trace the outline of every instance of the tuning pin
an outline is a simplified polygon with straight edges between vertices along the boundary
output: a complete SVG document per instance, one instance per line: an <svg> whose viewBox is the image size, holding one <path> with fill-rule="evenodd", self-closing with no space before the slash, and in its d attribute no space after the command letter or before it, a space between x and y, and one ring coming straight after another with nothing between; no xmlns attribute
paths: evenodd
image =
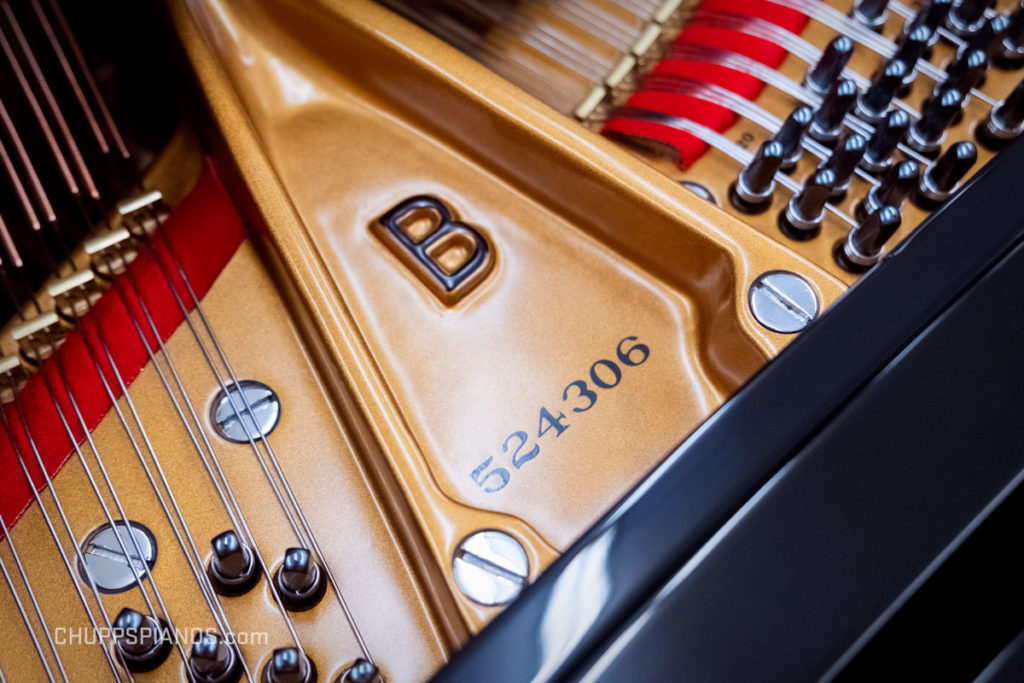
<svg viewBox="0 0 1024 683"><path fill-rule="evenodd" d="M887 16L887 12L888 0L856 0L850 15L857 21L872 30L879 31L885 23Z"/></svg>
<svg viewBox="0 0 1024 683"><path fill-rule="evenodd" d="M975 50L982 50L989 59L996 55L1011 25L1011 17L1004 14L997 14L986 21L977 33L969 38L959 52L963 53Z"/></svg>
<svg viewBox="0 0 1024 683"><path fill-rule="evenodd" d="M783 122L772 138L772 140L782 145L783 159L781 167L785 170L792 169L802 155L802 140L813 118L814 112L812 108L807 106L801 106L794 110Z"/></svg>
<svg viewBox="0 0 1024 683"><path fill-rule="evenodd" d="M321 569L308 550L301 548L289 548L285 553L284 561L275 574L274 583L285 607L293 611L303 611L316 605L326 592L326 583Z"/></svg>
<svg viewBox="0 0 1024 683"><path fill-rule="evenodd" d="M172 648L171 639L165 627L158 620L130 608L123 608L112 623L114 640L118 652L125 665L130 671L138 673L151 671L165 661Z"/></svg>
<svg viewBox="0 0 1024 683"><path fill-rule="evenodd" d="M188 666L191 677L198 683L225 683L237 681L240 677L241 669L240 660L234 649L216 633L202 632L196 634L188 659Z"/></svg>
<svg viewBox="0 0 1024 683"><path fill-rule="evenodd" d="M847 133L840 141L829 157L821 164L819 168L832 170L835 176L831 197L832 201L838 201L844 196L849 186L851 177L862 158L866 149L867 141L865 137L858 133Z"/></svg>
<svg viewBox="0 0 1024 683"><path fill-rule="evenodd" d="M950 88L943 88L926 99L921 108L921 117L910 126L907 137L907 144L920 153L930 155L938 151L945 134L945 130L960 110L963 100L963 94L958 90Z"/></svg>
<svg viewBox="0 0 1024 683"><path fill-rule="evenodd" d="M892 206L883 206L869 214L852 229L845 240L838 242L834 251L835 259L841 267L852 272L862 272L879 260L885 244L901 226L901 216L899 210Z"/></svg>
<svg viewBox="0 0 1024 683"><path fill-rule="evenodd" d="M950 12L947 18L946 25L949 30L962 38L970 37L980 31L985 21L985 12L995 4L995 0L961 0Z"/></svg>
<svg viewBox="0 0 1024 683"><path fill-rule="evenodd" d="M977 148L972 142L962 141L952 145L929 167L921 174L913 199L915 204L924 210L933 210L952 196L958 188L961 181L977 160Z"/></svg>
<svg viewBox="0 0 1024 683"><path fill-rule="evenodd" d="M314 683L317 679L317 673L315 665L297 646L274 649L271 658L264 670L261 683Z"/></svg>
<svg viewBox="0 0 1024 683"><path fill-rule="evenodd" d="M782 142L770 140L763 143L749 163L739 174L736 181L730 188L730 201L736 209L744 213L758 213L768 209L775 187L774 177L784 159L784 148Z"/></svg>
<svg viewBox="0 0 1024 683"><path fill-rule="evenodd" d="M988 65L988 58L986 52L981 49L972 49L962 53L952 62L947 70L947 76L941 86L937 86L937 90L946 89L953 89L966 94L977 85L984 76Z"/></svg>
<svg viewBox="0 0 1024 683"><path fill-rule="evenodd" d="M835 141L839 136L845 116L849 113L856 101L858 91L855 82L850 79L843 79L834 83L825 96L819 108L815 113L808 132L812 138L824 144L829 144Z"/></svg>
<svg viewBox="0 0 1024 683"><path fill-rule="evenodd" d="M881 172L892 165L892 156L907 133L910 123L910 116L906 111L898 109L889 110L887 115L876 124L875 129L867 143L864 155L861 161L861 167L868 172L875 173Z"/></svg>
<svg viewBox="0 0 1024 683"><path fill-rule="evenodd" d="M937 29L944 25L953 5L953 0L933 0L925 4L914 16L907 19L904 25L903 33L908 34L917 28L923 26L929 29L933 36L933 40L938 37L935 33Z"/></svg>
<svg viewBox="0 0 1024 683"><path fill-rule="evenodd" d="M934 33L928 26L922 25L916 27L908 33L901 36L895 53L891 59L904 62L907 66L908 70L903 82L907 84L913 81L916 71L916 65L927 49L932 39Z"/></svg>
<svg viewBox="0 0 1024 683"><path fill-rule="evenodd" d="M871 83L867 90L858 97L857 106L857 116L870 123L874 123L880 120L888 109L899 88L903 83L908 71L907 64L900 60L892 59L873 74Z"/></svg>
<svg viewBox="0 0 1024 683"><path fill-rule="evenodd" d="M234 530L228 530L213 538L211 542L213 553L207 568L207 574L213 587L220 595L235 596L243 594L255 586L262 574L261 568L250 549L243 543Z"/></svg>
<svg viewBox="0 0 1024 683"><path fill-rule="evenodd" d="M994 106L981 126L976 129L976 133L980 142L990 149L998 149L1017 137L1024 131L1024 81L1021 81L1006 98Z"/></svg>
<svg viewBox="0 0 1024 683"><path fill-rule="evenodd" d="M816 64L809 68L804 79L804 86L823 97L840 76L852 56L854 44L849 37L841 35L834 38L825 48Z"/></svg>
<svg viewBox="0 0 1024 683"><path fill-rule="evenodd" d="M1010 15L1007 29L1002 38L995 46L994 60L997 66L1004 69L1017 68L1024 60L1024 4L1020 4L1014 12Z"/></svg>
<svg viewBox="0 0 1024 683"><path fill-rule="evenodd" d="M358 658L338 676L335 683L380 683L382 680L378 667L366 659Z"/></svg>
<svg viewBox="0 0 1024 683"><path fill-rule="evenodd" d="M804 240L814 237L819 230L825 214L825 207L832 193L836 180L836 176L833 170L819 167L805 183L803 187L791 198L779 219L780 228L784 234L793 239Z"/></svg>
<svg viewBox="0 0 1024 683"><path fill-rule="evenodd" d="M918 162L907 160L891 166L886 174L880 179L879 183L871 188L865 197L855 208L855 216L862 221L867 215L884 206L901 207L905 199L916 186L919 178L920 168Z"/></svg>

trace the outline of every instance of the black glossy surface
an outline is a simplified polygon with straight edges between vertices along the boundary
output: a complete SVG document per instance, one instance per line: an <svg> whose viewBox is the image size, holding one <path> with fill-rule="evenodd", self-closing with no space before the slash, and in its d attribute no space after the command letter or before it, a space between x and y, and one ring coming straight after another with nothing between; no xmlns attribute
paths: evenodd
<svg viewBox="0 0 1024 683"><path fill-rule="evenodd" d="M1024 630L1000 653L978 677L975 683L1017 683L1021 681L1024 670Z"/></svg>
<svg viewBox="0 0 1024 683"><path fill-rule="evenodd" d="M671 455L649 478L586 534L437 676L437 680L550 680L576 677L582 664L603 653L618 632L700 550L702 546L929 324L1020 240L1024 227L1019 217L1020 178L1024 172L1024 147L1018 142L982 171L962 196L947 206L796 340ZM771 652L758 646L772 641L772 630L822 623L821 637L807 642L784 642L771 658L773 669L823 673L853 642L909 578L922 570L922 557L949 542L949 528L963 529L978 513L978 502L998 489L997 480L1010 476L1017 463L999 461L991 474L986 467L956 469L958 494L934 508L933 494L946 492L949 473L916 468L909 471L917 485L909 489L879 481L880 489L858 482L851 505L864 508L864 524L832 511L845 525L830 528L835 539L849 538L851 547L868 548L889 523L875 518L875 507L895 498L911 514L919 503L932 512L924 539L897 520L881 557L828 596L799 592L811 579L786 586L796 591L784 597L772 584L749 605L728 598L731 581L753 581L760 572L759 554L815 558L813 539L778 529L786 545L741 545L706 589L716 585L724 599L712 605L727 639L704 642L712 650L705 664ZM843 470L856 465L824 457L820 480L804 479L806 489L835 484ZM760 614L771 605L781 605L752 642L740 640L748 613ZM870 605L847 618L843 596L854 587L858 596L878 594ZM684 613L675 615L662 634L697 628ZM682 672L683 652L666 651L671 678ZM941 423L945 409L941 403L921 407L920 420L928 416ZM628 659L633 662L655 661L656 647ZM733 532L747 531L741 526L724 528L720 549ZM796 509L791 520L802 520L818 511ZM918 398L909 384L902 399L913 405ZM767 502L771 487L758 494L757 502ZM803 476L804 469L788 471L782 478ZM809 456L800 460L817 466L819 460ZM818 634L820 629L806 628L807 638ZM690 565L700 569L709 556ZM748 511L744 525L758 516Z"/></svg>
<svg viewBox="0 0 1024 683"><path fill-rule="evenodd" d="M931 573L931 562L962 541L958 536L1007 487L1024 476L1024 422L1019 419L1024 400L1024 363L1019 362L1024 315L1006 315L1016 307L1024 280L1024 248L1017 249L1012 259L989 274L874 378L702 551L701 557L683 568L608 647L616 656L591 664L595 680L664 680L669 672L683 671L689 681L812 681L843 668L843 659L920 577ZM901 643L895 643L889 658L850 680L961 680L973 680L986 662L965 661L956 638L950 648L917 662L900 661ZM995 642L993 656L1003 643Z"/></svg>

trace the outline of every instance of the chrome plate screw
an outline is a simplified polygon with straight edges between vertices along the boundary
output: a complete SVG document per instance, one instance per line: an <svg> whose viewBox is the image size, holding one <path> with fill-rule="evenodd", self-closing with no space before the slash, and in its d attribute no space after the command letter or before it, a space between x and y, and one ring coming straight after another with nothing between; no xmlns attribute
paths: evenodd
<svg viewBox="0 0 1024 683"><path fill-rule="evenodd" d="M130 521L131 537L126 530L126 525L121 521L116 521L117 532L124 544L124 548L129 552L125 555L112 527L109 523L101 526L89 534L81 545L84 564L79 562L79 570L84 580L89 583L94 581L99 592L114 593L126 591L136 585L135 575L144 578L148 570L154 566L157 553L157 546L155 538L147 528L138 522ZM134 573L127 556L131 556L135 569Z"/></svg>
<svg viewBox="0 0 1024 683"><path fill-rule="evenodd" d="M529 573L529 564L525 550L518 541L506 533L495 530L483 530L472 533L460 542L453 555L453 573L457 584L464 594L473 601L485 606L503 605L514 599L526 584Z"/></svg>
<svg viewBox="0 0 1024 683"><path fill-rule="evenodd" d="M240 380L237 385L233 383L220 391L215 398L211 410L211 420L217 433L226 440L236 443L248 443L250 439L255 440L270 434L278 424L281 412L280 402L275 392L265 384L252 380Z"/></svg>
<svg viewBox="0 0 1024 683"><path fill-rule="evenodd" d="M794 273L786 271L769 271L758 276L750 288L748 295L748 303L755 318L761 325L770 330L781 333L794 333L803 330L819 313L819 302L813 289L806 279Z"/></svg>

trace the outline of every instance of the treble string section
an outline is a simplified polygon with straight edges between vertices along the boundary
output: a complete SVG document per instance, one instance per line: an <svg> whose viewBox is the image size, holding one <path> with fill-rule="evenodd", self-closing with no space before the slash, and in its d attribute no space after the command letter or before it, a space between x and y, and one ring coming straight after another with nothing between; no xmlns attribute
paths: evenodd
<svg viewBox="0 0 1024 683"><path fill-rule="evenodd" d="M48 659L43 649L27 611L4 561L0 555L0 571L15 603L20 617L26 628L37 656L48 680L52 683L56 681ZM50 636L50 632L36 600L35 595L22 566L14 544L10 536L7 524L0 515L0 529L6 542L23 581L37 617L41 625L48 645L55 657L63 680L68 680L54 642Z"/></svg>
<svg viewBox="0 0 1024 683"><path fill-rule="evenodd" d="M253 425L260 424L250 401L243 391L230 391L231 387L242 386L212 326L171 242L157 229L150 235L153 245L143 239L142 244L149 244L153 257L168 285L196 344L222 392L227 396L235 418L245 425L243 415L247 415ZM320 562L337 601L364 657L370 662L374 662L354 616L345 599L332 570L324 557L318 541L286 477L268 437L260 431L243 428L252 451L300 543L308 542L315 558ZM180 294L174 278L155 247L158 243L165 250L196 314L226 372L230 384L218 367L202 339ZM281 492L282 487L292 507L304 534L297 528L292 511L286 503ZM268 459L280 480L280 485L266 464ZM160 216L153 214L153 219L160 225ZM266 459L257 444L261 444L266 452Z"/></svg>
<svg viewBox="0 0 1024 683"><path fill-rule="evenodd" d="M40 454L33 435L13 377L8 372L7 379L18 418L49 492L79 564L89 575L88 583L100 612L106 630L102 632L91 607L81 587L49 513L44 504L27 466L21 448L17 442L6 410L0 409L0 413L5 433L13 449L20 468L32 493L33 498L44 519L45 524L58 551L69 579L86 614L95 635L97 643L115 680L122 680L117 666L104 642L103 633L113 634L112 624L106 611L90 568L82 554L66 513Z"/></svg>
<svg viewBox="0 0 1024 683"><path fill-rule="evenodd" d="M114 288L127 312L138 336L143 342L150 360L209 478L235 529L240 530L260 567L261 572L293 642L300 651L304 651L301 641L288 612L272 584L269 567L213 447L184 385L176 365L160 334L147 304L135 279L135 275L129 268L124 275L114 280ZM149 330L156 342L158 354L153 351L146 338L137 316L128 302L128 298L122 288L126 289L138 304ZM174 386L181 397L180 402L167 378L168 373L173 380ZM165 374L157 355L168 368ZM189 413L187 417L182 407L182 402Z"/></svg>

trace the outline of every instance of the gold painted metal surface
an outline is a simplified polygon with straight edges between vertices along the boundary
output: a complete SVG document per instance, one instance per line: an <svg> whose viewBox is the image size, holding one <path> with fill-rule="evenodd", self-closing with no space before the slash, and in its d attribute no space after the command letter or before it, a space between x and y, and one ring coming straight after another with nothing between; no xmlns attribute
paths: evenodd
<svg viewBox="0 0 1024 683"><path fill-rule="evenodd" d="M457 541L478 528L503 528L525 544L534 576L789 339L757 326L746 306L747 289L758 274L784 268L805 275L826 307L844 290L836 279L714 207L686 194L661 174L505 83L471 60L370 2L174 0L173 16L233 159L330 360L337 365L371 439L359 453L370 462L382 455L421 526L436 566L446 569ZM444 305L372 234L371 225L382 213L409 196L433 194L492 241L496 256L492 272L458 304ZM630 335L651 347L648 362L624 369L621 381L585 412L562 392L602 359L616 359L616 345ZM487 494L470 475L489 456L510 470L511 480L502 490ZM500 445L520 429L541 451L515 470ZM470 628L477 629L496 612L462 599L446 570L445 577ZM540 408L567 415L565 431L538 436Z"/></svg>

